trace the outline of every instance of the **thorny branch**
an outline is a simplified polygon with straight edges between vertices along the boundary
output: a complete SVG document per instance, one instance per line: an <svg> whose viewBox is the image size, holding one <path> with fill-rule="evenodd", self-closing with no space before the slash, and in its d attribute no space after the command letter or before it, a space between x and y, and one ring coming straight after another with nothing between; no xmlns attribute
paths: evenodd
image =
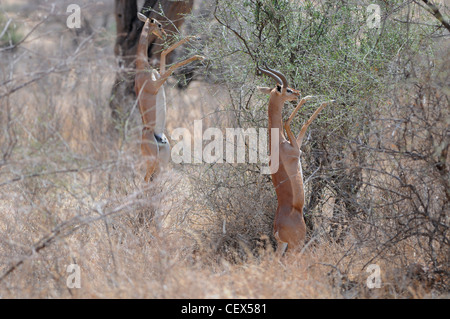
<svg viewBox="0 0 450 319"><path fill-rule="evenodd" d="M130 195L123 203L106 213L100 214L100 216L90 217L82 219L80 215L78 215L54 227L51 232L44 236L34 244L31 247L27 255L23 257L8 268L0 277L0 283L9 275L17 269L28 259L43 249L50 246L53 243L74 233L81 228L89 225L100 220L104 220L107 218L118 214L128 207L135 205L139 197L145 190L141 190ZM96 211L99 209L93 206L92 211Z"/></svg>
<svg viewBox="0 0 450 319"><path fill-rule="evenodd" d="M450 24L443 16L437 6L430 1L426 0L422 0L428 7L429 8L429 12L438 20L439 20L444 27L449 31L450 31Z"/></svg>

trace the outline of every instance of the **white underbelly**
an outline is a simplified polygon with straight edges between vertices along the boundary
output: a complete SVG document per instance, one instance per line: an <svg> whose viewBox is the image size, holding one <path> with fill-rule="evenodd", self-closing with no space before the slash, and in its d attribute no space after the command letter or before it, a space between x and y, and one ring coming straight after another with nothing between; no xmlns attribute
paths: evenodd
<svg viewBox="0 0 450 319"><path fill-rule="evenodd" d="M165 128L166 114L166 97L164 88L163 84L158 91L156 98L156 113L155 126L154 133L157 135L162 136L164 132ZM154 81L160 78L160 73L155 70L153 70L152 75Z"/></svg>
<svg viewBox="0 0 450 319"><path fill-rule="evenodd" d="M161 135L163 134L165 129L166 113L166 97L165 95L164 84L159 90L157 94L156 101L156 115L155 132L156 134Z"/></svg>

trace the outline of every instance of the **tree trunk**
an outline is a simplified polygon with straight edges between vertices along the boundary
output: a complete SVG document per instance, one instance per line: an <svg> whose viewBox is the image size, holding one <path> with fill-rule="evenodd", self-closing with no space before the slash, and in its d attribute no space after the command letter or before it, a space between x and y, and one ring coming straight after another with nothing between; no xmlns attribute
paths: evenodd
<svg viewBox="0 0 450 319"><path fill-rule="evenodd" d="M139 37L143 27L143 23L137 17L138 8L136 0L115 0L115 13L117 29L117 36L114 51L118 60L119 68L111 94L110 107L112 111L112 117L119 125L126 119L136 97L134 90L134 76L136 53ZM141 12L147 16L157 19L163 26L164 30L168 33L170 42L170 35L178 33L178 30L184 22L184 15L191 12L194 0L181 0L177 1L163 0L146 0ZM159 55L163 45L163 41L151 35L149 42L149 49L148 54L151 65L157 65L159 61ZM172 55L168 55L168 64L172 59ZM162 16L156 12L163 12Z"/></svg>

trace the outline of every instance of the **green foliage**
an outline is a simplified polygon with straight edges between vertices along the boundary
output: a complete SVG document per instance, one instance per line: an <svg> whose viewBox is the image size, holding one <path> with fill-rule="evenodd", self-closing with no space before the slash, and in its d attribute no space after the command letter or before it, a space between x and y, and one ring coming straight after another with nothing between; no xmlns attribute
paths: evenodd
<svg viewBox="0 0 450 319"><path fill-rule="evenodd" d="M232 116L231 125L243 127L267 127L267 107L268 97L256 92L256 86L276 86L272 78L257 75L257 66L268 66L285 74L290 86L301 91L303 96L310 95L319 96L316 100L307 103L294 119L292 132L296 133L317 107L319 102L332 99L336 101L325 108L308 130L307 138L302 147L303 168L304 176L316 175L306 185L305 217L321 212L319 205L330 195L337 199L332 212L333 218L342 214L352 217L361 212L358 192L364 183L362 168L366 163L365 154L357 150L359 143L370 144L373 139L371 123L381 114L380 110L389 108L386 101L387 93L393 89L395 80L402 78L410 54L430 47L430 35L438 30L426 23L403 23L417 17L427 22L428 16L422 19L420 7L404 1L353 1L217 0L204 10L204 16L211 12L211 19L193 19L190 23L197 34L203 34L202 47L196 50L207 57L209 74L214 74L219 82L228 89L230 100L227 110ZM375 27L367 22L373 18L373 12L367 8L372 4L378 4L380 11L379 25ZM284 120L292 111L292 104L284 107ZM259 171L248 166L248 170Z"/></svg>
<svg viewBox="0 0 450 319"><path fill-rule="evenodd" d="M19 42L22 37L22 36L17 25L14 21L10 22L7 21L9 21L1 12L0 15L0 35L3 34L3 35L0 39L0 47L10 46L15 44Z"/></svg>
<svg viewBox="0 0 450 319"><path fill-rule="evenodd" d="M268 116L267 112L268 96L257 93L256 86L276 86L272 78L257 75L257 65L276 69L285 74L292 88L300 90L303 96L314 95L317 99L307 103L294 119L293 132L297 133L321 101L333 99L337 102L327 106L309 128L302 149L302 164L305 181L305 219L311 236L326 234L338 243L349 234L356 234L357 242L363 245L376 242L373 236L373 217L381 218L387 216L388 223L375 225L389 240L391 233L389 216L396 211L395 203L385 203L387 197L379 195L379 189L389 188L395 195L405 192L394 185L386 186L387 177L392 176L392 164L383 157L382 141L395 136L401 115L411 104L398 104L399 113L392 115L392 132L386 135L378 133L387 122L386 111L394 107L389 95L400 88L398 83L415 77L412 57L421 52L429 53L429 61L434 60L431 35L443 32L429 22L428 14L415 4L404 1L356 1L218 0L210 5L211 19L192 19L191 25L195 33L203 35L202 48L195 48L196 52L206 56L208 62L208 75L215 75L219 83L229 91L230 103L226 107L231 119L226 125L245 127L267 127ZM211 211L219 211L216 224L220 226L224 220L247 220L260 211L268 222L273 215L276 197L269 178L261 180L257 165L247 165L238 172L232 167L218 165L201 176L211 202ZM257 194L264 194L264 203L272 203L267 207L257 204L248 210L237 205L218 209L214 205L219 202L233 203L243 193L235 191L237 184L248 190L258 184ZM375 29L370 22L373 12L366 9L375 2L380 8L380 23ZM239 222L235 228L237 234L248 233L248 227ZM292 111L293 103L285 105L283 116L285 120ZM373 175L384 175L379 186L374 186L376 179ZM376 173L372 172L375 161L381 166ZM226 182L214 178L219 175L228 177ZM250 232L253 238L258 238L257 232ZM365 223L370 226L363 230L360 226ZM405 207L397 210L403 214ZM373 154L377 149L381 154Z"/></svg>
<svg viewBox="0 0 450 319"><path fill-rule="evenodd" d="M286 74L291 86L301 91L303 95L322 95L324 99L333 99L338 102L324 112L327 114L318 118L316 125L326 120L334 128L345 127L347 131L354 128L354 122L363 122L369 113L371 105L377 102L386 88L382 80L389 71L390 62L405 47L405 43L417 45L419 38L418 33L413 31L414 26L407 26L392 19L396 0L387 7L380 3L382 17L380 27L370 29L367 23L368 15L366 8L374 1L326 1L322 2L308 1L264 0L243 0L239 1L221 0L210 8L215 11L216 23L197 25L202 34L211 34L204 48L213 68L216 68L223 81L233 88L241 88L238 95L231 93L234 98L233 105L240 109L253 97L255 85L274 85L273 80L266 78L255 78L256 65L267 65ZM305 107L312 109L317 105L310 104ZM263 98L258 106L264 109Z"/></svg>

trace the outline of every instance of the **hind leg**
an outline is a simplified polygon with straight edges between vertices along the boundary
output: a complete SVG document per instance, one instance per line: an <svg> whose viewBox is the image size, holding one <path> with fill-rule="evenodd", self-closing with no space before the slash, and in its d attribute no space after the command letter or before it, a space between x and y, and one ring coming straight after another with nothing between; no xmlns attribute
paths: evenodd
<svg viewBox="0 0 450 319"><path fill-rule="evenodd" d="M164 144L159 144L159 165L160 169L164 169L168 166L170 159L170 151L171 151L169 142Z"/></svg>
<svg viewBox="0 0 450 319"><path fill-rule="evenodd" d="M168 143L163 144L159 143L158 144L158 162L154 172L154 176L155 175L162 171L165 171L169 163L170 159L170 144Z"/></svg>
<svg viewBox="0 0 450 319"><path fill-rule="evenodd" d="M143 131L141 148L142 154L146 160L146 171L145 182L149 182L152 176L155 171L158 164L158 160L159 154L158 145L155 137L153 131L144 129Z"/></svg>
<svg viewBox="0 0 450 319"><path fill-rule="evenodd" d="M283 242L277 239L277 245L278 243L276 250L276 254L281 257L285 255L286 252L288 247L288 243ZM277 234L274 235L277 237Z"/></svg>
<svg viewBox="0 0 450 319"><path fill-rule="evenodd" d="M306 227L302 213L294 209L290 208L284 208L286 209L281 209L277 212L274 223L274 228L275 236L278 242L278 250L283 250L282 255L288 247L290 250L295 250L303 246L306 235Z"/></svg>

